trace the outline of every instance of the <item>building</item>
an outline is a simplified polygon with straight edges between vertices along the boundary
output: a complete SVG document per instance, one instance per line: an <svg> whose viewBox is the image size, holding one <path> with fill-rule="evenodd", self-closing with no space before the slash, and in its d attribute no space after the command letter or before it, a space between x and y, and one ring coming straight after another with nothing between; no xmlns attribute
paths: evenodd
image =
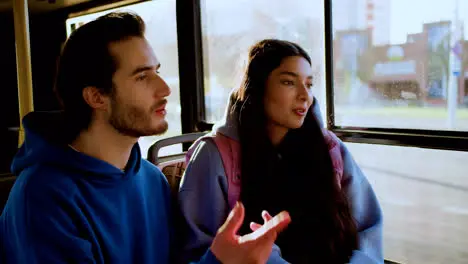
<svg viewBox="0 0 468 264"><path fill-rule="evenodd" d="M372 29L339 31L335 34L334 49L335 96L342 103L349 103L352 96L353 90L360 89L361 96L364 88L371 91L380 98L393 100L398 99L412 101L416 103L445 105L447 102L449 74L453 74L449 68L450 42L451 21L440 21L438 22L423 24L423 32L407 35L407 42L397 45L374 45L370 39ZM456 52L463 62L458 76L458 104L468 103L468 51L468 42L463 40Z"/></svg>
<svg viewBox="0 0 468 264"><path fill-rule="evenodd" d="M334 31L359 30L364 30L369 29L372 33L372 41L377 45L390 44L390 16L391 8L390 6L391 0L336 0L332 2L333 20L333 25Z"/></svg>

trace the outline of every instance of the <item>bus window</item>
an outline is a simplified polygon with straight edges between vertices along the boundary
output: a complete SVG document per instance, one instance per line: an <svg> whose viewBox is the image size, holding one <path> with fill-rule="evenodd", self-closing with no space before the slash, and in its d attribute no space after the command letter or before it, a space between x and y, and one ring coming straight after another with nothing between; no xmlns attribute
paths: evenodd
<svg viewBox="0 0 468 264"><path fill-rule="evenodd" d="M444 1L440 0L424 1L420 0L408 2L403 0L366 1L334 0L332 4L334 93L335 115L335 124L339 126L416 129L468 131L468 106L466 100L467 96L464 83L468 75L464 59L468 53L464 51L468 44L463 37L467 32L462 23L468 16L468 2L455 0Z"/></svg>
<svg viewBox="0 0 468 264"><path fill-rule="evenodd" d="M383 209L384 219L384 250L386 258L399 263L425 263L429 264L448 263L460 264L468 262L468 234L466 228L468 221L468 180L466 175L468 152L424 149L420 148L351 143L345 143L356 161L371 183Z"/></svg>
<svg viewBox="0 0 468 264"><path fill-rule="evenodd" d="M449 131L468 131L468 109L465 100L466 42L463 37L466 33L462 21L468 18L468 2L455 0L446 1L436 0L429 1L375 0L360 1L344 0L333 0L332 4L333 46L333 95L336 127L382 128L442 130ZM468 179L464 177L468 159L468 154L464 152L422 149L418 148L347 143L348 147L372 183L384 211L385 220L384 235L385 254L388 259L403 263L467 263L468 255L468 241L464 227L468 222L468 208L464 202L468 197Z"/></svg>
<svg viewBox="0 0 468 264"><path fill-rule="evenodd" d="M172 92L168 99L167 110L167 118L169 125L169 129L163 136L151 136L141 138L139 142L143 156L146 158L149 147L156 141L160 139L181 134L181 119L179 79L178 61L177 38L176 15L176 0L168 0L166 1L151 1L139 3L90 14L73 17L66 21L67 31L68 37L74 28L77 28L85 23L105 14L114 11L131 11L136 13L142 17L146 24L146 37L152 46L162 65L160 72L162 77L170 87ZM176 145L161 149L160 154L162 156L179 153L183 150L181 145Z"/></svg>
<svg viewBox="0 0 468 264"><path fill-rule="evenodd" d="M259 40L266 38L278 38L295 42L303 46L312 58L315 75L315 95L324 108L324 69L323 6L323 1L309 1L295 0L291 1L249 0L232 1L202 0L202 11L203 59L205 78L205 94L206 116L208 122L215 122L222 117L230 91L239 86L244 71L249 47Z"/></svg>
<svg viewBox="0 0 468 264"><path fill-rule="evenodd" d="M454 30L461 35L462 26L455 27L450 23L454 18L456 0L409 1L399 0L333 0L331 5L333 62L332 66L334 93L326 95L333 98L336 126L370 128L400 128L468 131L468 112L464 81L467 75L455 58L464 58L465 41L452 41L446 35ZM346 143L347 147L370 181L380 201L384 215L384 250L386 259L402 263L466 263L468 259L468 238L465 227L468 222L468 208L465 202L468 198L468 179L464 177L468 159L468 153L464 152L366 144ZM325 50L324 1L290 1L244 0L234 1L202 0L202 20L205 103L208 122L215 122L222 117L230 91L239 86L246 62L248 48L258 40L271 37L293 41L304 47L311 54L318 81L314 90L325 114ZM460 0L458 19L468 18L468 4ZM451 89L456 91L456 98L452 97Z"/></svg>

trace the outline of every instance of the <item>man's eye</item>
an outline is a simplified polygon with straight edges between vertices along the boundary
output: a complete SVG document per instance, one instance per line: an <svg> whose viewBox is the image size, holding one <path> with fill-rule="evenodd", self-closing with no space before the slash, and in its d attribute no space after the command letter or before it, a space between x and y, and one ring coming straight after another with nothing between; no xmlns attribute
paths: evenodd
<svg viewBox="0 0 468 264"><path fill-rule="evenodd" d="M146 79L147 77L147 75L145 74L143 75L139 75L136 80L138 81L142 81Z"/></svg>

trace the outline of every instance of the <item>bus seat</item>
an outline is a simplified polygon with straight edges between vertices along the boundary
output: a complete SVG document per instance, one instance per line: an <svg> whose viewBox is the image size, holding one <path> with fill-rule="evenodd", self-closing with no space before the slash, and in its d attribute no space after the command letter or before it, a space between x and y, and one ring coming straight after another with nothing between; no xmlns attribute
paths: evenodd
<svg viewBox="0 0 468 264"><path fill-rule="evenodd" d="M3 213L3 209L8 199L10 191L17 177L10 174L9 175L1 176L0 177L0 215L2 211Z"/></svg>
<svg viewBox="0 0 468 264"><path fill-rule="evenodd" d="M156 142L149 148L148 153L147 160L160 168L163 173L166 177L170 185L172 194L176 194L178 191L181 179L185 171L186 164L185 163L185 152L173 155L163 157L159 157L159 152L161 148L166 147L172 145L184 143L190 143L205 135L206 133L199 132L201 133L193 133L185 134L164 139L160 140Z"/></svg>

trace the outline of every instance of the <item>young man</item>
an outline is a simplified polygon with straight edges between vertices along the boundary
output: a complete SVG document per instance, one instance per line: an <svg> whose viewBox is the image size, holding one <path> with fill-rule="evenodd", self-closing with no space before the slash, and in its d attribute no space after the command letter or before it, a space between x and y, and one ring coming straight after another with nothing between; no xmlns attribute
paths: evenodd
<svg viewBox="0 0 468 264"><path fill-rule="evenodd" d="M0 220L0 232L7 263L169 263L171 252L177 254L175 246L170 250L174 240L169 186L164 176L157 168L142 158L137 141L139 137L164 133L168 126L165 120L167 97L170 93L170 89L157 73L161 65L144 36L145 25L139 16L129 13L112 13L82 26L71 35L64 48L59 65L56 83L56 91L64 110L56 113L34 112L26 116L23 121L26 133L26 139L14 160L12 166L13 173L19 175ZM287 213L280 214L253 233L240 238L236 233L243 220L243 206L238 204L218 233L211 247L198 263L263 263L268 259L277 233L287 226L290 220Z"/></svg>

